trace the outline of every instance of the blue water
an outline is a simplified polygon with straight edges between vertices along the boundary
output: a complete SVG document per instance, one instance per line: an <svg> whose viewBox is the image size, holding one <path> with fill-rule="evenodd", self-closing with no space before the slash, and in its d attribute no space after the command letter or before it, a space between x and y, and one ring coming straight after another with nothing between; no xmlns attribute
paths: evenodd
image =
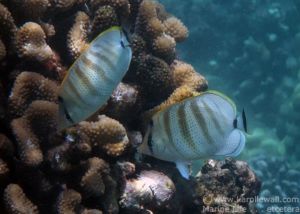
<svg viewBox="0 0 300 214"><path fill-rule="evenodd" d="M239 159L243 159L249 162L263 183L261 198L276 196L282 198L293 197L299 199L290 203L284 202L276 203L262 202L258 203L261 213L265 213L267 207L288 207L299 206L300 190L300 150L299 146L300 130L300 26L300 1L294 0L260 0L191 0L187 1L161 0L169 12L180 18L189 29L189 38L183 43L178 45L179 58L190 63L209 80L209 88L221 90L236 101L239 110L245 109L250 130L246 147Z"/></svg>

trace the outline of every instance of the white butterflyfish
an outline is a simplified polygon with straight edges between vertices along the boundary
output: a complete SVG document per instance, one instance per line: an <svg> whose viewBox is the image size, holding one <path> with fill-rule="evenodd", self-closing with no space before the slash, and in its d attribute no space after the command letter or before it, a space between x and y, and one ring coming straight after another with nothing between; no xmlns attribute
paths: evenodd
<svg viewBox="0 0 300 214"><path fill-rule="evenodd" d="M175 162L180 174L185 178L189 179L189 171L188 167L193 161L201 159L217 159L225 157L234 157L240 154L245 145L247 128L246 118L244 110L242 114L238 114L234 103L231 99L219 92L215 91L207 91L195 96L169 106L153 115L144 136L143 143L138 149L139 152L162 160Z"/></svg>
<svg viewBox="0 0 300 214"><path fill-rule="evenodd" d="M60 87L58 96L59 106L59 125L58 129L61 130L87 119L105 104L111 95L113 91L117 86L125 75L129 67L132 56L132 51L129 43L121 27L115 26L101 33L94 39L86 50L85 49L69 69Z"/></svg>

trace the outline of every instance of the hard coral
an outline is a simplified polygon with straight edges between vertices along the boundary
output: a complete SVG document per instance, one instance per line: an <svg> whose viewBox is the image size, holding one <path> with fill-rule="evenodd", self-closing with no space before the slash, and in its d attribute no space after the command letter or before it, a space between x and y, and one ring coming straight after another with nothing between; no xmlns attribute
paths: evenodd
<svg viewBox="0 0 300 214"><path fill-rule="evenodd" d="M30 213L35 214L39 213L37 206L32 203L27 197L20 186L17 184L9 184L5 189L3 196L5 205L8 212L14 214L23 214Z"/></svg>
<svg viewBox="0 0 300 214"><path fill-rule="evenodd" d="M1 39L0 37L0 62L6 55L6 48Z"/></svg>
<svg viewBox="0 0 300 214"><path fill-rule="evenodd" d="M177 42L181 42L182 41L188 37L188 30L184 25L178 18L174 17L170 17L170 18L165 19L163 23L165 28L165 32L169 35L173 37Z"/></svg>
<svg viewBox="0 0 300 214"><path fill-rule="evenodd" d="M194 70L194 69L191 65L181 61L176 60L172 63L171 67L172 77L174 84L176 88L183 86L183 85L188 86L197 91L202 91L207 89L208 85L208 84L205 78Z"/></svg>
<svg viewBox="0 0 300 214"><path fill-rule="evenodd" d="M95 13L94 18L92 22L92 33L93 31L95 35L97 35L101 32L102 32L112 26L119 26L120 24L118 19L117 14L114 8L108 5L107 5L100 7Z"/></svg>
<svg viewBox="0 0 300 214"><path fill-rule="evenodd" d="M45 33L40 25L36 23L32 22L26 22L17 32L15 41L16 43L17 52L20 58L25 58L39 61L41 62L46 60L52 57L53 55L52 49L50 48L46 42L46 37Z"/></svg>
<svg viewBox="0 0 300 214"><path fill-rule="evenodd" d="M196 177L197 181L197 184L195 188L195 203L201 205L199 210L203 210L203 207L209 207L217 209L221 207L228 210L232 213L234 209L239 211L241 213L250 212L252 204L251 203L251 197L254 201L254 197L258 195L260 188L261 183L260 182L254 173L245 162L241 161L237 161L230 159L226 159L225 161L221 161L209 160L203 167Z"/></svg>
<svg viewBox="0 0 300 214"><path fill-rule="evenodd" d="M12 130L15 136L17 142L18 152L21 160L23 164L33 167L39 166L43 160L43 154L40 146L43 142L45 147L47 144L49 134L54 133L56 129L57 125L57 116L58 106L54 103L46 101L33 101L29 106L22 117L13 120L11 124ZM47 121L46 123L43 121Z"/></svg>
<svg viewBox="0 0 300 214"><path fill-rule="evenodd" d="M93 147L97 150L104 150L106 154L113 156L118 156L122 154L125 149L128 145L129 141L127 136L126 131L122 124L115 120L102 115L98 117L98 121L94 122L84 122L86 121L80 122L78 127L79 131L87 135Z"/></svg>
<svg viewBox="0 0 300 214"><path fill-rule="evenodd" d="M67 42L69 50L70 53L73 58L77 58L83 50L84 50L88 47L87 34L88 29L90 20L87 14L83 12L79 11L76 15L76 17L73 26L69 32L68 35L68 42Z"/></svg>
<svg viewBox="0 0 300 214"><path fill-rule="evenodd" d="M14 37L15 31L16 33L17 28L15 24L14 18L13 18L11 13L0 1L0 22L1 32L0 34L4 37L5 41L12 42L12 41Z"/></svg>
<svg viewBox="0 0 300 214"><path fill-rule="evenodd" d="M82 177L80 183L80 185L83 189L86 192L87 196L98 197L103 195L105 191L105 185L103 179L103 177L109 173L109 166L105 161L100 159L96 157L87 160L86 167L87 169L85 173Z"/></svg>
<svg viewBox="0 0 300 214"><path fill-rule="evenodd" d="M12 0L12 3L19 15L26 17L24 18L35 19L42 18L46 11L50 5L49 1L47 0Z"/></svg>
<svg viewBox="0 0 300 214"><path fill-rule="evenodd" d="M35 100L47 100L53 102L57 101L57 95L58 87L57 83L37 73L31 72L23 72L18 75L14 83L9 100L9 110L12 117L18 117L22 116L24 112L31 103Z"/></svg>

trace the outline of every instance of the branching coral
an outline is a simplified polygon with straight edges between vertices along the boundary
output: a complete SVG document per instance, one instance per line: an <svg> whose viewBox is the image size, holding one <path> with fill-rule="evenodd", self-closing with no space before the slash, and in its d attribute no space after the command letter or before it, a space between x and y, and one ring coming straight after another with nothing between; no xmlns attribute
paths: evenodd
<svg viewBox="0 0 300 214"><path fill-rule="evenodd" d="M6 55L6 48L1 39L0 37L0 62Z"/></svg>
<svg viewBox="0 0 300 214"><path fill-rule="evenodd" d="M15 24L14 18L12 16L10 11L0 2L0 21L1 33L0 33L4 38L6 40L11 43L14 37L15 31L16 33L17 28Z"/></svg>
<svg viewBox="0 0 300 214"><path fill-rule="evenodd" d="M94 18L92 24L92 32L96 35L112 26L117 26L119 25L119 21L117 15L117 14L114 8L108 5L107 5L99 8L95 13Z"/></svg>
<svg viewBox="0 0 300 214"><path fill-rule="evenodd" d="M40 143L47 144L48 139L48 135L56 131L57 123L57 115L58 107L56 104L46 101L33 101L30 105L22 117L13 120L11 124L13 132L17 141L18 150L21 161L26 165L31 166L38 166L43 160L43 154L40 147ZM47 123L40 119L43 118Z"/></svg>
<svg viewBox="0 0 300 214"><path fill-rule="evenodd" d="M90 141L92 146L97 150L103 150L109 155L114 156L118 156L122 154L122 153L128 145L129 141L126 132L125 128L119 122L103 115L98 117L98 121L94 122L81 122L78 127L79 131L87 135Z"/></svg>
<svg viewBox="0 0 300 214"><path fill-rule="evenodd" d="M14 83L11 94L9 98L9 111L13 117L18 117L22 116L24 112L31 103L35 100L47 100L53 102L57 100L57 92L58 88L57 84L53 81L48 79L37 73L31 72L23 72L19 74Z"/></svg>
<svg viewBox="0 0 300 214"><path fill-rule="evenodd" d="M208 84L205 78L194 70L194 69L191 65L181 61L175 60L171 66L172 76L174 84L176 88L183 86L183 85L188 86L197 91L202 91L207 89L208 85Z"/></svg>
<svg viewBox="0 0 300 214"><path fill-rule="evenodd" d="M48 59L52 57L53 53L51 48L50 48L46 42L46 37L45 33L40 25L36 23L32 22L26 22L22 27L18 29L16 36L16 40L15 40L17 51L19 57L24 58L33 59L41 62Z"/></svg>
<svg viewBox="0 0 300 214"><path fill-rule="evenodd" d="M163 23L165 28L165 32L169 35L173 37L177 42L180 42L184 40L188 37L188 30L184 25L178 18L174 17L170 17L170 18L165 19Z"/></svg>
<svg viewBox="0 0 300 214"><path fill-rule="evenodd" d="M83 50L84 50L88 47L87 36L87 32L89 25L89 18L86 13L79 11L76 15L76 16L73 27L71 29L68 34L68 45L69 51L71 55L73 58L77 58Z"/></svg>
<svg viewBox="0 0 300 214"><path fill-rule="evenodd" d="M8 212L14 214L21 214L30 213L35 214L39 213L37 206L32 203L27 197L20 186L16 184L9 184L5 189L3 196L5 205L7 209Z"/></svg>
<svg viewBox="0 0 300 214"><path fill-rule="evenodd" d="M16 0L12 0L12 3L15 8L18 12L19 15L22 15L30 19L37 19L42 17L43 16L50 5L49 1L47 0L22 0L24 1Z"/></svg>

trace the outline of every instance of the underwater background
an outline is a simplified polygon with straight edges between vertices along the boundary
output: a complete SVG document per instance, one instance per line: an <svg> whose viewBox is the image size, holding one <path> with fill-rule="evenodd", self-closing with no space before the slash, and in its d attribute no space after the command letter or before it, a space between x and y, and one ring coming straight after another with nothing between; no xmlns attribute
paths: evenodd
<svg viewBox="0 0 300 214"><path fill-rule="evenodd" d="M179 17L189 29L189 37L186 42L179 44L177 48L179 57L190 63L208 79L210 89L218 89L234 99L240 111L244 108L247 115L249 134L246 146L239 158L248 161L262 181L261 198L280 196L281 200L285 197L296 198L290 202L271 203L265 202L258 203L261 213L267 213L265 208L269 206L280 207L300 207L300 151L299 147L300 127L300 12L300 1L294 0L283 1L277 0L251 0L247 1L233 0L224 1L220 0L196 0L186 1L162 0L167 10ZM286 211L284 213L298 213L294 211ZM275 208L272 213L283 213L280 211L275 212Z"/></svg>

